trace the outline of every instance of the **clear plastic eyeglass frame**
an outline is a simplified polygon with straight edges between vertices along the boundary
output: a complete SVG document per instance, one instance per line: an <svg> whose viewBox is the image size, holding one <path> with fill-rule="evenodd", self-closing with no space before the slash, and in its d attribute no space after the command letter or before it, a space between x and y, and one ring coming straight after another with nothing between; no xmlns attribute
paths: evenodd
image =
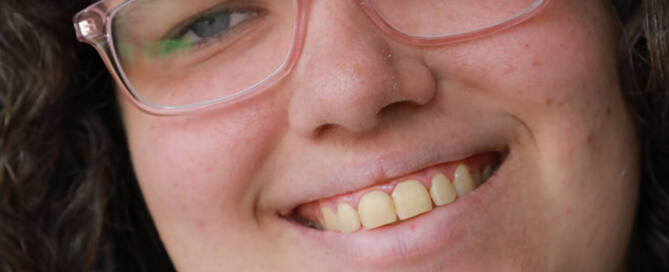
<svg viewBox="0 0 669 272"><path fill-rule="evenodd" d="M126 76L122 73L118 55L114 48L114 40L112 36L112 19L118 10L135 0L102 0L93 4L76 14L73 20L76 33L79 41L91 44L97 50L122 92L140 109L150 114L161 115L173 115L191 113L235 102L252 96L270 88L289 74L297 62L302 50L306 34L308 13L311 0L293 0L296 14L291 47L287 56L281 65L272 73L256 84L233 94L202 102L178 106L167 106L154 104L142 98L134 89ZM435 47L475 39L507 29L531 18L547 5L550 0L537 0L532 5L515 16L498 23L466 32L442 36L432 36L426 37L407 34L395 28L382 17L375 9L370 0L351 0L356 2L367 17L385 34L398 42L419 47Z"/></svg>

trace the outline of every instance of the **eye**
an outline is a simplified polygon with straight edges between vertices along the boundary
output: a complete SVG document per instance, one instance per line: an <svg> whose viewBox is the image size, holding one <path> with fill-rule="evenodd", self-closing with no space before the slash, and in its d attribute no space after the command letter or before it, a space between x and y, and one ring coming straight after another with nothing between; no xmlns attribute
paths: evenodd
<svg viewBox="0 0 669 272"><path fill-rule="evenodd" d="M199 44L205 42L209 39L220 36L225 34L238 25L248 20L258 16L258 11L250 10L225 10L212 12L196 18L188 25L179 32L182 33L173 39L190 44Z"/></svg>

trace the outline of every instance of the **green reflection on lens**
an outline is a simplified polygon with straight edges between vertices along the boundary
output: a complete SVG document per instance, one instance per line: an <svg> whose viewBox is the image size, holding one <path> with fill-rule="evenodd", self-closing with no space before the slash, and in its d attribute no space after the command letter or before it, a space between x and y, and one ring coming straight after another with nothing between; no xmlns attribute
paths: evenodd
<svg viewBox="0 0 669 272"><path fill-rule="evenodd" d="M177 52L182 52L187 51L191 48L192 44L192 42L183 40L167 40L165 41L161 41L159 44L159 56L163 56L169 54Z"/></svg>
<svg viewBox="0 0 669 272"><path fill-rule="evenodd" d="M122 42L117 46L117 49L122 60L126 63L133 63L134 61L134 48L131 44Z"/></svg>
<svg viewBox="0 0 669 272"><path fill-rule="evenodd" d="M145 56L149 59L154 58L164 57L171 54L178 53L184 53L190 50L193 46L193 42L185 40L164 40L157 43L146 43L144 47Z"/></svg>

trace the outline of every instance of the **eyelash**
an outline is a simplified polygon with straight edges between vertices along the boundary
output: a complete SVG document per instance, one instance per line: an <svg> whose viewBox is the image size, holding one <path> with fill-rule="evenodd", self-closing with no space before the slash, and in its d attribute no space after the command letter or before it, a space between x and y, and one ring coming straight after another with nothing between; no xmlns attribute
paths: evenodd
<svg viewBox="0 0 669 272"><path fill-rule="evenodd" d="M235 14L239 13L244 14L250 14L237 23L235 24L230 23L230 26L225 30L208 37L198 38L198 40L192 43L193 49L199 49L207 46L215 41L220 40L226 37L234 35L234 33L239 32L239 27L244 25L261 17L265 12L262 8L254 7L228 7L220 8L215 7L208 11L203 12L194 16L179 24L176 29L171 31L165 36L167 40L181 40L189 34L196 36L195 31L195 24L207 19L209 16L216 15L220 13L226 13L231 17Z"/></svg>

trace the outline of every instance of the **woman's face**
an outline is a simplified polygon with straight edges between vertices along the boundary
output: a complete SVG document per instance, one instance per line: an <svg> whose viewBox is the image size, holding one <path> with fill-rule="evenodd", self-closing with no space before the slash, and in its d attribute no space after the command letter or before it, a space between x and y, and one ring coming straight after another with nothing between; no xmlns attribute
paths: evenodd
<svg viewBox="0 0 669 272"><path fill-rule="evenodd" d="M615 60L617 35L613 13L606 0L555 0L533 19L492 36L440 47L415 47L399 43L380 32L353 1L313 1L303 54L290 74L268 91L241 102L202 113L179 116L157 116L144 113L124 98L121 103L132 158L139 184L168 253L179 271L614 271L623 265L636 205L639 154L633 124L621 94ZM471 192L461 163L476 180L482 180L485 167L495 170L490 178ZM433 197L441 206L429 204L433 177L441 173L449 179ZM455 186L457 196L454 201L450 192ZM315 223L316 228L295 221ZM359 230L355 220L364 221Z"/></svg>

